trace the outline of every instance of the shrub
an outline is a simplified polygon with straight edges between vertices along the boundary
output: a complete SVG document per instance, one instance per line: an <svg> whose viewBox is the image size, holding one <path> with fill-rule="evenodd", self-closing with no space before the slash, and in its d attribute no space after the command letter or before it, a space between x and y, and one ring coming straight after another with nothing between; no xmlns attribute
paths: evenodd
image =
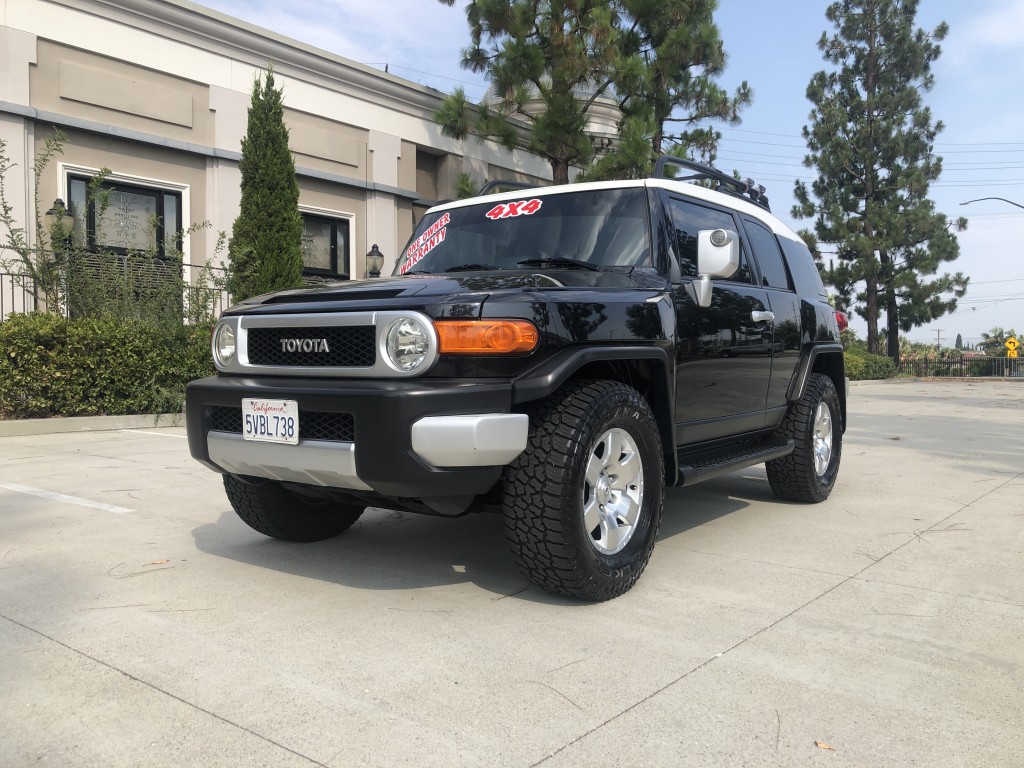
<svg viewBox="0 0 1024 768"><path fill-rule="evenodd" d="M845 354L845 364L846 374L852 381L861 380L886 379L895 377L897 372L896 367L891 358L884 356L870 354L863 352L848 350Z"/></svg>
<svg viewBox="0 0 1024 768"><path fill-rule="evenodd" d="M209 324L170 326L151 322L100 318L67 319L53 314L11 315L0 327L0 418L35 418L57 416L102 415L179 412L184 402L184 386L189 380L213 373L209 350Z"/></svg>

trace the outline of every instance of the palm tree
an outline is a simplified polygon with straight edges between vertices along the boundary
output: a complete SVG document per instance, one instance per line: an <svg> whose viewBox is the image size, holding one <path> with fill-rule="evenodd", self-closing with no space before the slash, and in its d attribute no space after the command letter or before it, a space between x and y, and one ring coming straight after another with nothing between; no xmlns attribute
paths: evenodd
<svg viewBox="0 0 1024 768"><path fill-rule="evenodd" d="M1007 349L1004 342L1009 338L1016 338L1017 334L1012 328L1007 330L1000 327L993 327L989 333L982 332L982 340L978 345L978 349L988 355L998 357L1006 357Z"/></svg>

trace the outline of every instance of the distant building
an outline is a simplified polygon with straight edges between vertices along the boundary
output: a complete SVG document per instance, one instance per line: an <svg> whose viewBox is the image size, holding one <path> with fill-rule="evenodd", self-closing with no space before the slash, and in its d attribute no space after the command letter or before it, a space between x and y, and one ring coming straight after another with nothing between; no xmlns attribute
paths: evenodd
<svg viewBox="0 0 1024 768"><path fill-rule="evenodd" d="M239 204L239 154L254 77L270 63L283 90L305 224L304 254L309 275L364 277L366 253L374 242L385 255L384 274L388 273L423 211L436 200L453 197L458 175L468 172L478 183L495 177L534 181L551 179L548 163L524 151L510 152L490 141L444 139L432 117L444 94L182 0L0 0L0 134L16 167L7 173L6 190L18 221L31 220L31 202L37 195L42 214L57 197L67 202L78 227L89 227L99 245L110 248L162 247L161 236L207 220L213 227L193 234L183 245L186 264L200 266L212 257L218 231L230 232ZM107 185L114 190L108 219L96 223L86 203L86 185L103 167L111 170ZM64 153L47 168L34 191L32 168L40 147L56 126L70 138ZM138 225L154 214L166 222L164 234Z"/></svg>

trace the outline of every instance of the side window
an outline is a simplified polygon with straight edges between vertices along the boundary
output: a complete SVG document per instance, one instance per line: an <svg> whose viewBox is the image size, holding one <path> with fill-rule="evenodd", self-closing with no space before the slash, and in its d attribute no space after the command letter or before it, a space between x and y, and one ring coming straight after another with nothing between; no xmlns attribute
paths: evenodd
<svg viewBox="0 0 1024 768"><path fill-rule="evenodd" d="M330 218L302 212L303 229L302 244L303 272L307 276L336 277L349 274L349 223L348 219Z"/></svg>
<svg viewBox="0 0 1024 768"><path fill-rule="evenodd" d="M793 282L789 274L777 241L773 233L762 224L752 219L744 218L744 225L756 261L760 269L763 286L786 290L793 290Z"/></svg>
<svg viewBox="0 0 1024 768"><path fill-rule="evenodd" d="M674 248L676 252L682 277L696 278L698 274L697 263L697 235L699 231L718 228L735 230L736 223L731 214L675 198L670 198L669 203L674 231ZM751 271L744 255L741 255L740 267L735 274L728 279L734 282L753 283Z"/></svg>
<svg viewBox="0 0 1024 768"><path fill-rule="evenodd" d="M69 208L74 221L74 231L88 249L93 251L104 249L117 253L150 253L159 259L168 259L181 247L178 236L182 226L181 192L106 180L96 185L95 194L91 199L88 193L89 177L70 175L68 181Z"/></svg>

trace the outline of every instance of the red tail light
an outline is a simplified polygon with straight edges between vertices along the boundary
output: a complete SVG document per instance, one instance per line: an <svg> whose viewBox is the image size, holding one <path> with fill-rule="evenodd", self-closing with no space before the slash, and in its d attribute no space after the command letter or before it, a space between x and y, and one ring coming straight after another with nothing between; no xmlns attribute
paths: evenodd
<svg viewBox="0 0 1024 768"><path fill-rule="evenodd" d="M838 326L840 332L844 331L849 327L849 322L848 315L844 312L836 310L835 314Z"/></svg>

